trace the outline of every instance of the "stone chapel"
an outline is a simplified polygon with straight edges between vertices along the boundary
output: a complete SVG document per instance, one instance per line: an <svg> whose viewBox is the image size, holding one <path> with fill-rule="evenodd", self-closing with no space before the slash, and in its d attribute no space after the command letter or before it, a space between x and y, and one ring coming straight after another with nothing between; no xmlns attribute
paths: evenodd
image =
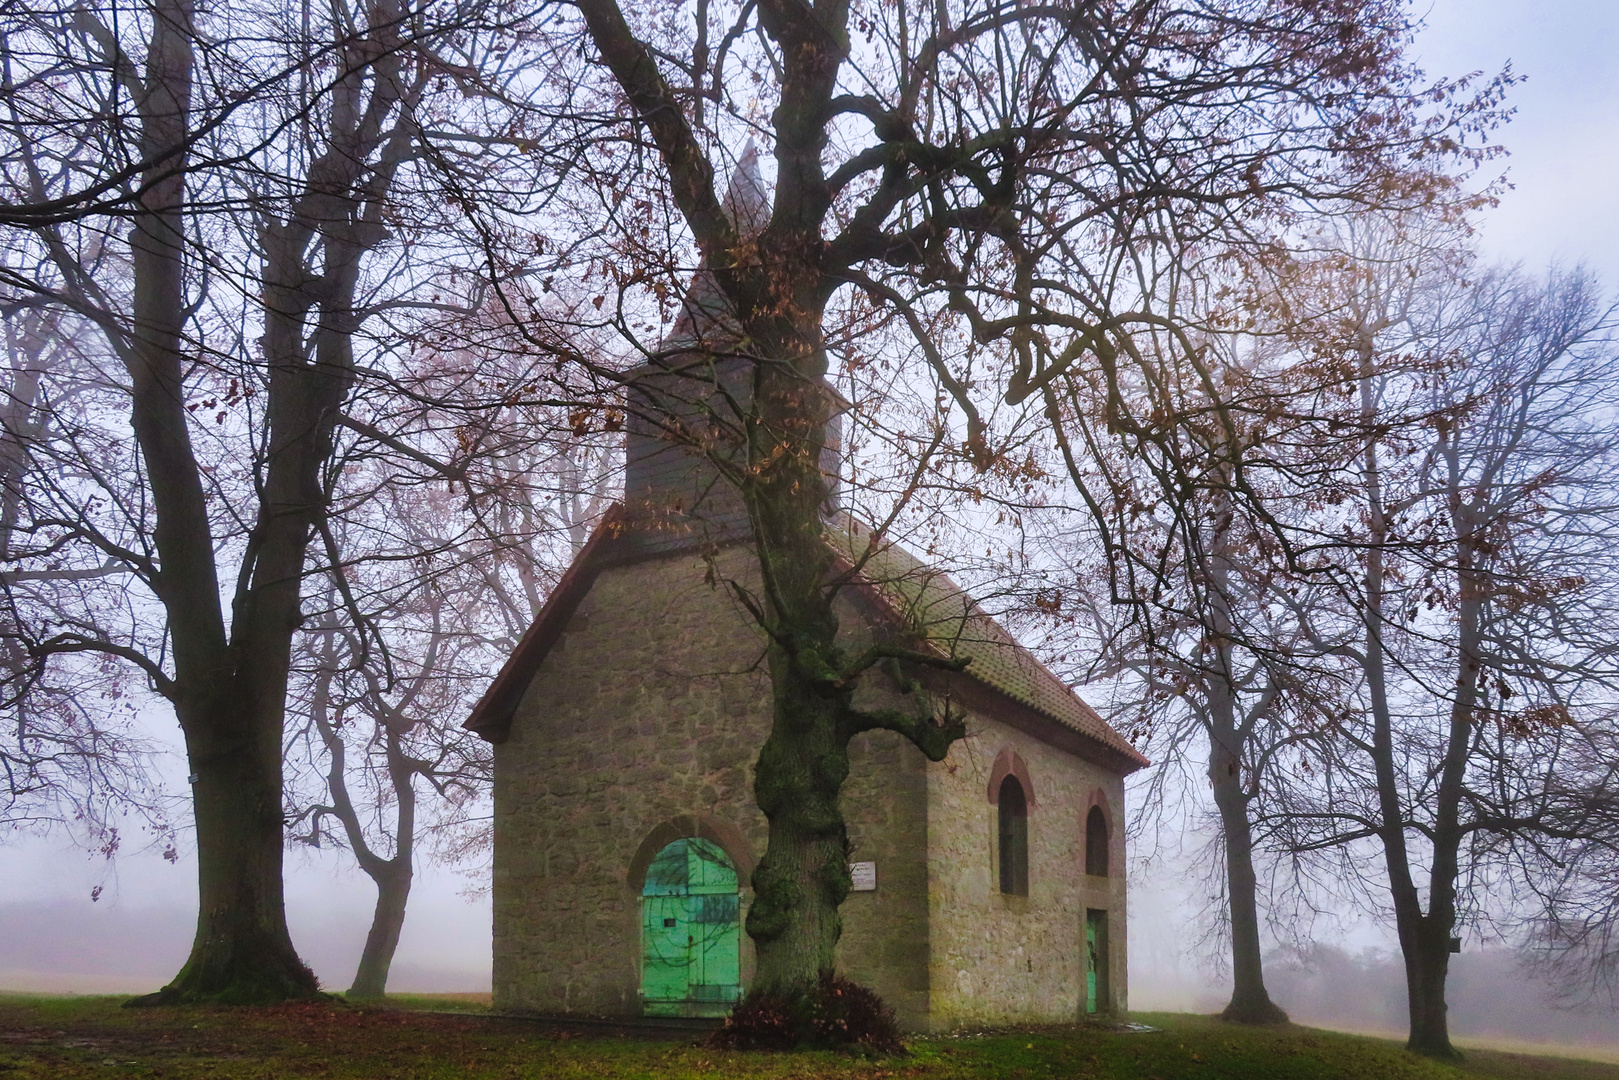
<svg viewBox="0 0 1619 1080"><path fill-rule="evenodd" d="M760 629L719 580L756 577L741 503L704 461L632 418L627 430L625 494L584 546L465 724L494 745L493 990L497 1009L606 1016L723 1015L750 985L753 946L741 928L768 828L752 794L752 765L771 725L771 700ZM1127 1007L1123 779L1147 760L952 582L897 545L878 542L850 515L828 506L827 540L847 568L866 556L860 574L839 595L840 630L855 644L881 636L972 658L965 672L917 671L928 692L966 715L969 734L938 764L892 732L857 736L843 793L854 890L844 905L838 970L879 992L912 1031L1025 1022L1066 1022ZM700 268L664 352L677 358L642 371L635 388L668 408L670 381L695 377L679 365L679 346L725 329L719 289ZM738 222L762 225L764 190L750 150L735 173L725 206ZM864 704L904 706L896 681L873 669L860 689ZM704 344L700 376L741 394L745 383Z"/></svg>

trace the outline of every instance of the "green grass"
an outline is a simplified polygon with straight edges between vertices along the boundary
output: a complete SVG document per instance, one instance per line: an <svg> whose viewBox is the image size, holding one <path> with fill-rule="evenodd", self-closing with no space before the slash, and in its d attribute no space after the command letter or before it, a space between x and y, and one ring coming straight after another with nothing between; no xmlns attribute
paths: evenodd
<svg viewBox="0 0 1619 1080"><path fill-rule="evenodd" d="M909 1057L865 1060L829 1053L760 1054L713 1051L693 1044L694 1035L649 1037L540 1025L480 1015L481 1001L420 996L390 1000L389 1007L355 1007L338 1002L259 1009L121 1009L121 998L11 996L0 996L0 1080L64 1080L157 1077L181 1080L275 1080L302 1078L421 1080L677 1080L719 1078L742 1080L1142 1080L1459 1080L1466 1077L1531 1077L1537 1080L1619 1080L1619 1066L1480 1051L1471 1052L1459 1066L1418 1059L1393 1042L1303 1028L1249 1030L1183 1014L1142 1014L1134 1018L1165 1030L1136 1034L1086 1027L913 1040Z"/></svg>

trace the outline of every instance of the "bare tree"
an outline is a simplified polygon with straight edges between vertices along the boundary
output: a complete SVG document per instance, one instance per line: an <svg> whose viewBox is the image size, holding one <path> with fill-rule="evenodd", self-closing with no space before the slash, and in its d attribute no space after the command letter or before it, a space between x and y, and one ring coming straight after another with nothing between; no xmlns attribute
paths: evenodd
<svg viewBox="0 0 1619 1080"><path fill-rule="evenodd" d="M549 9L553 56L586 58L537 90L533 109L549 125L536 157L545 164L531 201L520 206L460 184L463 203L482 212L493 267L502 272L521 254L527 279L573 294L576 328L618 335L620 355L707 385L723 400L706 411L719 433L709 438L665 417L663 431L700 448L741 497L759 567L760 593L736 589L768 635L775 721L756 768L756 795L771 827L749 920L763 988L806 988L832 959L847 882L845 830L838 802L850 737L870 728L891 729L937 759L962 732L953 716L860 713L851 701L860 674L888 658L924 668L936 660L901 648L850 656L840 648L832 603L840 583L822 529L828 482L821 469L832 402L822 385L842 319L867 304L902 331L967 421L949 448L984 471L1003 467L1005 446L985 421L987 399L1037 400L1075 373L1103 372L1110 381L1137 351L1134 334L1177 324L1157 282L1133 276L1269 246L1300 201L1425 199L1450 183L1425 162L1476 151L1472 116L1486 117L1496 86L1477 101L1458 101L1456 85L1422 86L1399 52L1409 25L1399 3L1270 4L1195 10L1165 4L1009 7L998 3L896 4L707 3L680 12L582 0ZM734 214L715 183L715 162L749 136L763 141L774 166L774 195L754 213ZM709 332L664 334L686 268L702 266ZM1110 409L1105 423L1131 438L1151 438L1151 420ZM520 212L541 206L552 228L536 237ZM590 369L593 358L562 344L558 357ZM627 380L626 368L596 363L601 378Z"/></svg>
<svg viewBox="0 0 1619 1080"><path fill-rule="evenodd" d="M31 688L78 657L131 666L174 709L187 742L199 862L201 908L193 953L173 983L147 1001L258 1001L313 994L317 985L288 938L282 902L282 722L312 537L325 552L333 506L345 506L333 462L339 431L393 451L400 441L352 416L356 399L401 393L370 325L409 312L408 289L427 275L412 262L442 200L404 197L420 190L416 161L455 152L431 146L431 122L454 111L513 40L499 5L449 4L408 10L397 5L198 13L187 0L126 8L10 10L4 161L11 200L31 227L2 273L7 287L75 314L98 328L100 363L61 439L27 444L31 465L8 557L22 574L51 563L118 576L94 597L67 588L37 589L14 607L7 637L30 664L12 685ZM123 221L130 226L127 260L111 257Z"/></svg>
<svg viewBox="0 0 1619 1080"><path fill-rule="evenodd" d="M0 742L0 770L6 779L0 799L0 827L16 830L67 828L85 845L111 855L120 845L119 825L126 816L142 822L173 850L169 820L174 804L147 767L154 750L135 723L139 697L125 671L92 662L65 665L45 679L28 679L29 660L12 635L0 635L0 665L8 675L5 712L10 728ZM51 422L88 373L79 353L92 329L85 323L33 297L11 296L0 310L6 350L0 401L0 567L1 620L12 620L34 591L77 586L91 591L117 567L10 569L28 476L30 444L63 438L65 432L51 429Z"/></svg>
<svg viewBox="0 0 1619 1080"><path fill-rule="evenodd" d="M1312 745L1323 768L1317 786L1291 788L1269 818L1296 851L1341 850L1372 840L1379 846L1407 974L1412 1050L1451 1057L1444 991L1449 958L1465 922L1487 920L1505 881L1579 877L1578 869L1560 864L1559 849L1605 843L1615 796L1611 771L1596 764L1612 737L1611 689L1615 678L1610 550L1619 504L1612 473L1619 440L1613 430L1612 319L1588 275L1554 272L1542 286L1507 272L1420 296L1415 313L1429 362L1416 370L1384 367L1378 340L1390 291L1367 288L1354 308L1358 334L1357 520L1349 531L1359 555L1350 582L1361 641L1341 647L1362 668L1364 712L1350 712Z"/></svg>
<svg viewBox="0 0 1619 1080"><path fill-rule="evenodd" d="M325 800L301 811L308 831L298 838L317 848L328 840L329 818L336 821L343 843L378 890L370 929L348 997L381 998L405 918L421 833L416 782L420 777L440 799L437 808L448 816L474 802L488 784L488 760L472 738L444 719L464 712L468 674L442 655L452 647L442 625L433 625L419 666L395 676L392 694L384 690L374 671L360 669L361 685L353 696L342 693L341 676L358 666L356 658L364 653L355 635L335 626L322 629L308 704L309 728L326 760ZM292 732L295 741L306 732Z"/></svg>
<svg viewBox="0 0 1619 1080"><path fill-rule="evenodd" d="M488 848L488 821L474 819L487 794L491 763L487 745L460 725L483 688L485 674L508 655L608 505L607 488L616 478L615 452L601 435L576 436L565 410L519 407L497 425L486 422L482 454L468 463L464 486L412 482L392 455L354 467L377 472L377 491L332 531L339 551L353 554L334 562L320 608L294 662L296 715L307 720L289 729L290 793L297 811L294 837L311 846L345 845L377 887L376 908L349 997L381 997L402 929L416 861L424 849L454 861ZM430 353L426 363L443 366L445 359ZM302 793L317 778L320 790Z"/></svg>
<svg viewBox="0 0 1619 1080"><path fill-rule="evenodd" d="M1190 327L1197 306L1199 360L1189 363L1172 348L1154 356L1151 380L1069 379L1050 411L1064 465L1082 482L1089 522L1075 528L1072 511L1062 515L1049 548L1070 583L1048 602L1080 619L1096 645L1079 678L1114 682L1114 713L1144 748L1158 748L1166 759L1150 781L1147 814L1180 783L1210 792L1217 824L1220 904L1213 914L1229 946L1233 991L1224 1018L1247 1023L1286 1022L1264 986L1261 931L1266 900L1281 910L1281 897L1262 897L1254 808L1263 790L1288 782L1277 758L1336 714L1351 683L1330 641L1320 638L1321 599L1332 596L1321 553L1307 550L1318 523L1296 481L1338 457L1299 438L1320 395L1340 378L1335 368L1311 362L1248 319L1242 333L1221 329L1233 321L1211 304L1189 297L1179 303ZM1139 416L1174 417L1170 429L1134 451L1091 438L1079 448L1070 444L1069 431L1086 432L1111 406Z"/></svg>

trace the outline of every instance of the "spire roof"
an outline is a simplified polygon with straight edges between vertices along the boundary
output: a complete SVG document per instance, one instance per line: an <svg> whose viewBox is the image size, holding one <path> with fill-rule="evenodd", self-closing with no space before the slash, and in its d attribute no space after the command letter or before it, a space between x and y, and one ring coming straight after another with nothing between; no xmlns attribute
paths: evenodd
<svg viewBox="0 0 1619 1080"><path fill-rule="evenodd" d="M735 333L730 305L708 267L706 255L700 263L682 300L682 309L672 329L662 343L662 350L667 352L676 347L696 344L719 333ZM760 233L768 222L770 213L769 198L760 171L756 146L751 137L732 171L722 207L743 239L750 239Z"/></svg>
<svg viewBox="0 0 1619 1080"><path fill-rule="evenodd" d="M744 238L750 238L760 233L768 222L770 210L768 195L762 179L756 146L750 137L732 172L728 189L721 206Z"/></svg>

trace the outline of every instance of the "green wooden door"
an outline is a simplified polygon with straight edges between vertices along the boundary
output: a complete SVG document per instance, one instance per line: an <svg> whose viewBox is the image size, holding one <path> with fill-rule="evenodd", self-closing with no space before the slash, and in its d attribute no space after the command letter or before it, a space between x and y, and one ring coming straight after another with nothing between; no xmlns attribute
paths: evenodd
<svg viewBox="0 0 1619 1080"><path fill-rule="evenodd" d="M1087 909L1085 927L1085 991L1084 1014L1094 1014L1111 1011L1112 1007L1110 989L1109 966L1108 913L1105 909Z"/></svg>
<svg viewBox="0 0 1619 1080"><path fill-rule="evenodd" d="M1085 1012L1090 1015L1098 1011L1099 929L1099 923L1104 913L1094 910L1088 910L1086 921L1085 947L1086 967L1086 991Z"/></svg>
<svg viewBox="0 0 1619 1080"><path fill-rule="evenodd" d="M682 838L663 848L650 864L642 897L643 927L642 992L645 1013L653 1015L725 1015L740 997L740 928L737 874L721 848L700 838Z"/></svg>

